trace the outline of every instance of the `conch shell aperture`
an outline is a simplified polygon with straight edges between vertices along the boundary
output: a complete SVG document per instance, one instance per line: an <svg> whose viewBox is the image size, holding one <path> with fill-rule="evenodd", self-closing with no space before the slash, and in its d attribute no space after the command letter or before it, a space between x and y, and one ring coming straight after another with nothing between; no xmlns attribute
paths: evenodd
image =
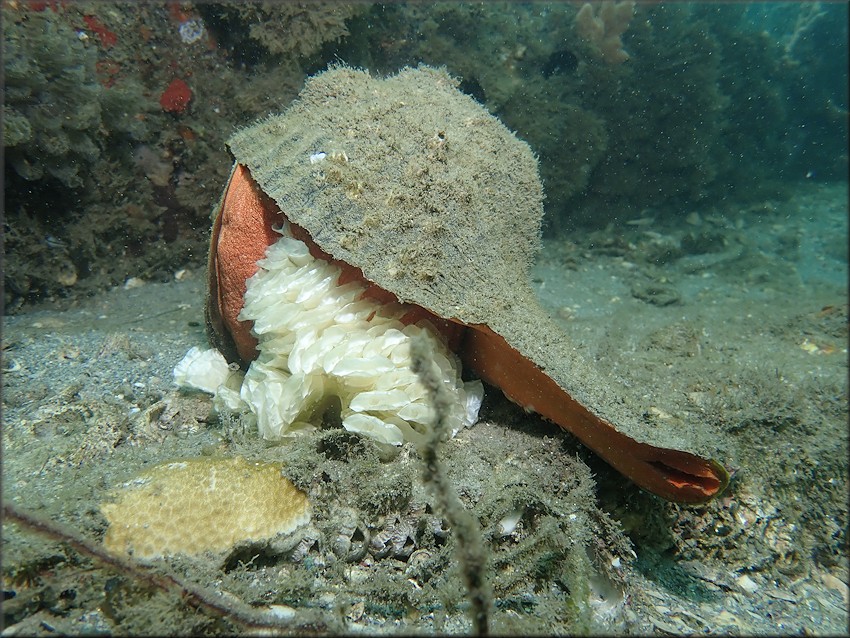
<svg viewBox="0 0 850 638"><path fill-rule="evenodd" d="M613 379L601 375L548 317L533 292L528 270L539 247L543 192L532 151L473 99L457 90L457 82L441 70L421 66L384 79L348 67L336 67L309 79L298 100L282 115L270 117L233 135L228 145L237 160L214 225L210 256L207 322L210 341L230 360L244 365L256 357L250 322L239 320L247 279L257 271L256 263L278 236L273 227L289 222L295 235L306 242L312 255L341 265L345 277L361 277L373 298L406 304L441 329L463 362L483 380L501 388L510 399L569 430L604 459L643 488L672 501L696 503L707 501L723 491L730 477L721 464L709 458L714 441L700 440L698 432L684 432L644 423L638 401Z"/></svg>

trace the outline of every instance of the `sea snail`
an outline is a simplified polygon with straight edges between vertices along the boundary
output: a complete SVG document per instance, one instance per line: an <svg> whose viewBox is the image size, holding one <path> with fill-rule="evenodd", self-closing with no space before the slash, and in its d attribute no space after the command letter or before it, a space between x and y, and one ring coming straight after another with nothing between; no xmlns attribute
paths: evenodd
<svg viewBox="0 0 850 638"><path fill-rule="evenodd" d="M292 384L289 367L334 369L351 375L356 392L362 370L330 352L349 337L337 324L320 333L293 315L301 298L331 326L330 315L355 321L385 340L376 345L357 337L373 371L388 370L407 326L426 325L478 378L501 389L511 400L566 429L638 486L674 502L703 503L723 491L730 477L720 463L690 450L686 432L649 428L640 417L634 397L594 368L542 309L531 286L529 269L540 242L543 191L532 151L472 98L463 94L447 72L429 67L407 68L388 78L377 78L362 70L338 66L310 78L298 99L284 112L235 133L228 142L236 162L216 215L210 252L207 327L211 343L231 362L246 366L266 362L286 371L280 385ZM369 434L368 407L402 414L383 419L405 435L410 414L425 414L396 391L397 377L387 390L361 392L348 412L353 427ZM285 390L316 399L340 378L324 377ZM303 286L343 287L335 302L347 310L326 310L327 300ZM475 391L448 368L445 381L469 394L458 403L473 404ZM277 330L267 319L279 312L302 333ZM255 392L269 376L261 372L251 386ZM329 348L318 353L318 337L326 340ZM464 425L464 405L459 405L458 425ZM364 323L384 315L377 327ZM243 399L253 366L242 384ZM275 296L289 296L285 306Z"/></svg>

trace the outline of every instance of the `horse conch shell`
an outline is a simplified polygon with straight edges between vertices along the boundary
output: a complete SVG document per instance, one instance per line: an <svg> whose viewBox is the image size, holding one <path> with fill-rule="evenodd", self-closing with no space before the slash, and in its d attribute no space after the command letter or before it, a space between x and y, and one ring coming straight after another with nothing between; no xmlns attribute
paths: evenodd
<svg viewBox="0 0 850 638"><path fill-rule="evenodd" d="M207 321L211 342L229 359L244 365L257 356L250 321L239 320L247 279L257 271L256 263L279 237L273 228L288 221L293 234L306 242L312 255L340 265L344 278L361 278L373 298L405 304L413 314L433 320L466 366L483 380L502 389L511 400L565 428L639 486L669 500L694 503L707 501L725 489L729 476L721 464L702 455L710 447L688 441L691 433L646 426L636 398L625 395L615 379L601 376L543 311L531 286L530 267L539 247L543 195L535 158L528 147L471 98L456 90L457 82L441 70L420 66L383 79L346 67L336 67L309 79L298 100L282 115L270 117L233 135L228 143L236 162L215 222L210 257Z"/></svg>

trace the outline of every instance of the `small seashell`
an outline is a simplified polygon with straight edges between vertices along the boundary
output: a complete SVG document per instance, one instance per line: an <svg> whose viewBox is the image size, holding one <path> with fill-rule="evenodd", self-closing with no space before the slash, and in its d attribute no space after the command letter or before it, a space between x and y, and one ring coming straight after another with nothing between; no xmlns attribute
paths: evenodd
<svg viewBox="0 0 850 638"><path fill-rule="evenodd" d="M503 517L498 524L501 537L502 536L509 536L514 532L522 516L523 512L522 510L516 510Z"/></svg>
<svg viewBox="0 0 850 638"><path fill-rule="evenodd" d="M125 282L123 286L124 289L127 290L138 288L145 285L146 283L143 279L136 277L129 277Z"/></svg>
<svg viewBox="0 0 850 638"><path fill-rule="evenodd" d="M747 594L752 595L759 589L759 585L752 580L748 575L744 574L737 579L736 580L737 585Z"/></svg>

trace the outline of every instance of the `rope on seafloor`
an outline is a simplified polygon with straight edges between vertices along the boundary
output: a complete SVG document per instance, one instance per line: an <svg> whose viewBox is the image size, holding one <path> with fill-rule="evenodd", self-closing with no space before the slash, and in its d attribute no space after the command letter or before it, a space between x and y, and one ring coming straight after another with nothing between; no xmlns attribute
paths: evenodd
<svg viewBox="0 0 850 638"><path fill-rule="evenodd" d="M427 391L434 407L435 416L429 436L420 451L424 464L423 479L431 488L438 501L439 507L457 537L456 551L469 601L474 635L483 636L488 635L488 621L492 604L492 592L486 576L488 557L477 521L464 507L452 486L438 455L441 442L447 437L448 424L454 400L442 380L439 369L433 360L429 343L423 336L417 336L410 341L411 367Z"/></svg>

